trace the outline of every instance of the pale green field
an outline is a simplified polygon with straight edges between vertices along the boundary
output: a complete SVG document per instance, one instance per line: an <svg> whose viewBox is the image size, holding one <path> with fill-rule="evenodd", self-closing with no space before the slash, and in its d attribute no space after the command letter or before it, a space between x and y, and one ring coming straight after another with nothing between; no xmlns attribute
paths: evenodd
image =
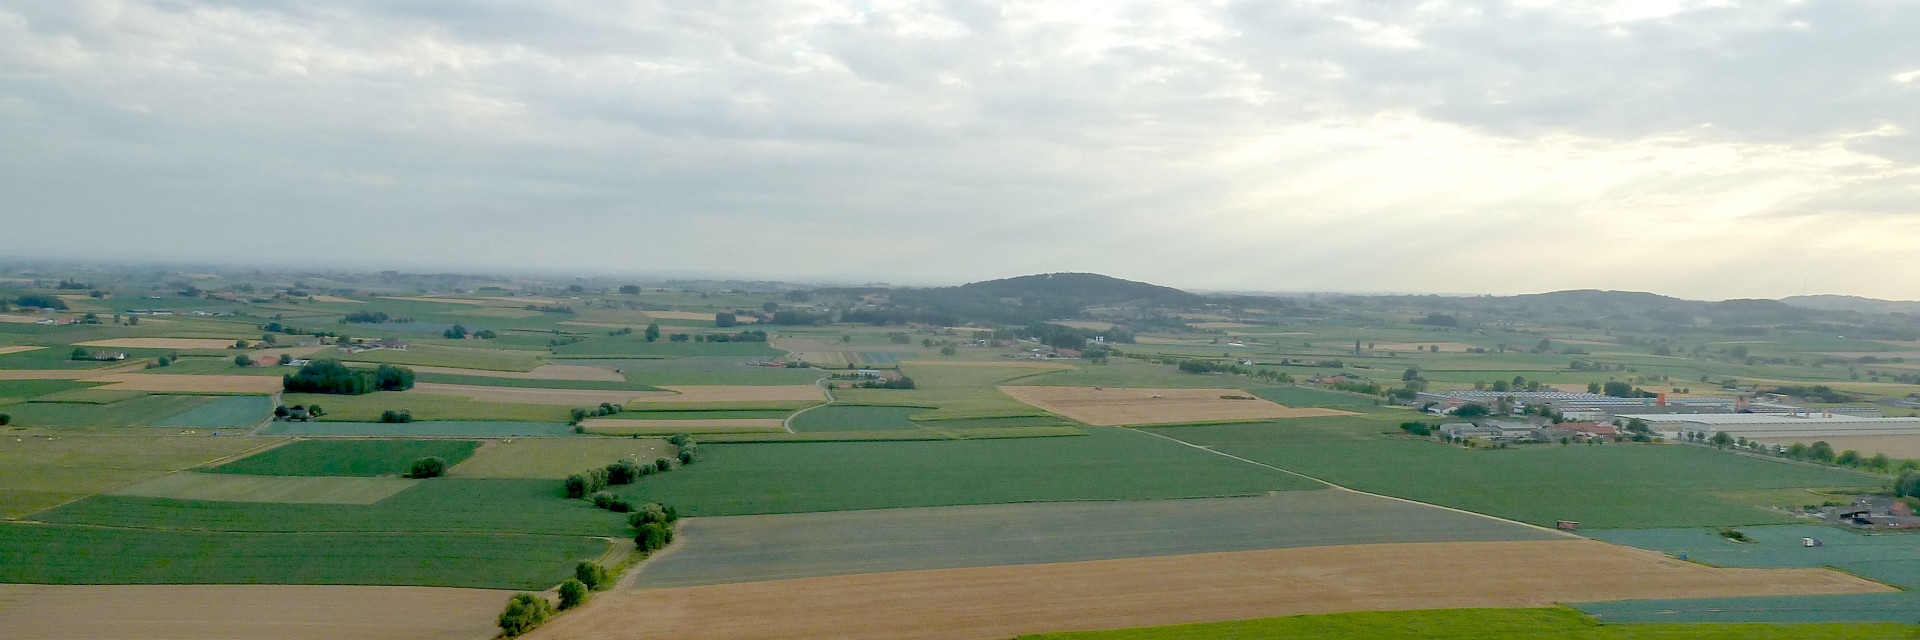
<svg viewBox="0 0 1920 640"><path fill-rule="evenodd" d="M107 495L134 496L188 500L308 504L373 504L413 486L418 480L390 477L328 477L262 476L182 472L169 474L107 491Z"/></svg>

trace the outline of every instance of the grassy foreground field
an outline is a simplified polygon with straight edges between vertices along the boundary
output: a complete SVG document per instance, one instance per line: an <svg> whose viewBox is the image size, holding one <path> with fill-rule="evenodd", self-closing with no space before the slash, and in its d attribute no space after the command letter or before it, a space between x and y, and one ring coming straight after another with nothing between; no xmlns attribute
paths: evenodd
<svg viewBox="0 0 1920 640"><path fill-rule="evenodd" d="M1501 450L1470 450L1429 441L1384 438L1367 429L1341 427L1336 420L1294 433L1270 424L1161 428L1154 432L1366 491L1397 496L1550 526L1558 519L1578 520L1583 528L1693 527L1783 523L1796 521L1785 513L1738 503L1713 494L1717 490L1865 486L1879 485L1885 481L1836 469L1801 466L1679 445L1540 445Z"/></svg>
<svg viewBox="0 0 1920 640"><path fill-rule="evenodd" d="M205 471L216 473L286 476L380 476L405 474L413 461L426 457L438 457L451 467L470 457L481 444L476 441L436 440L301 440L210 469Z"/></svg>
<svg viewBox="0 0 1920 640"><path fill-rule="evenodd" d="M668 474L650 476L616 491L643 500L671 503L690 515L728 515L1013 502L1079 500L1124 500L1251 495L1273 490L1313 489L1324 485L1197 450L1153 436L1118 429L1096 428L1079 437L905 442L844 442L707 445L706 460Z"/></svg>
<svg viewBox="0 0 1920 640"><path fill-rule="evenodd" d="M96 493L279 442L279 439L177 436L58 436L29 435L0 438L0 517L15 518Z"/></svg>
<svg viewBox="0 0 1920 640"><path fill-rule="evenodd" d="M177 531L15 524L0 524L0 548L8 558L34 558L31 562L0 562L0 581L51 584L273 583L288 584L371 584L533 589L545 589L568 575L574 563L599 556L606 550L606 541L586 537L426 533L248 533Z"/></svg>
<svg viewBox="0 0 1920 640"><path fill-rule="evenodd" d="M1533 640L1538 639L1603 640L1850 640L1920 638L1920 626L1904 624L1691 624L1605 625L1564 607L1541 609L1470 609L1322 614L1226 622L1088 632L1023 635L1016 640L1274 640L1298 638L1406 640L1451 639Z"/></svg>

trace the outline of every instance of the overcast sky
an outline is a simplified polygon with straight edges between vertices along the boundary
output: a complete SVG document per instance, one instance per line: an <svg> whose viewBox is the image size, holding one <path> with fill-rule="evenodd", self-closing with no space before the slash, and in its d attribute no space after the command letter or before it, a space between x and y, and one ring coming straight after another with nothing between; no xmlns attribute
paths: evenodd
<svg viewBox="0 0 1920 640"><path fill-rule="evenodd" d="M474 0L166 1L17 0L0 5L0 249L10 256L185 260L375 268L479 268L592 274L735 275L770 279L950 283L1039 272L1090 271L1196 289L1513 293L1575 288L1630 289L1709 299L1825 292L1920 299L1920 2L1118 2L651 2Z"/></svg>

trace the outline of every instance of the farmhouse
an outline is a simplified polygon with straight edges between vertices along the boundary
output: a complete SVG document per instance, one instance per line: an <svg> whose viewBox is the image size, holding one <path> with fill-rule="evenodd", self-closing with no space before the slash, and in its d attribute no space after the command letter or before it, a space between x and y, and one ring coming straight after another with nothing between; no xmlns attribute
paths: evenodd
<svg viewBox="0 0 1920 640"><path fill-rule="evenodd" d="M1490 419L1472 423L1451 423L1443 424L1438 428L1441 434L1454 438L1479 439L1495 441L1520 442L1544 440L1546 436L1546 431L1530 422L1514 420Z"/></svg>
<svg viewBox="0 0 1920 640"><path fill-rule="evenodd" d="M1618 436L1618 428L1614 425L1602 422L1569 422L1547 426L1545 430L1546 439L1552 440L1569 439L1577 441L1583 441L1596 438L1603 439Z"/></svg>

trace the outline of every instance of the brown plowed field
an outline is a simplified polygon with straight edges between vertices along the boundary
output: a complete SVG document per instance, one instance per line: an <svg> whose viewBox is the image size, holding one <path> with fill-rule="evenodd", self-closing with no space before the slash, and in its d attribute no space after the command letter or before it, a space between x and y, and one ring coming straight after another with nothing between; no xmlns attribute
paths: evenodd
<svg viewBox="0 0 1920 640"><path fill-rule="evenodd" d="M624 405L638 397L650 401L659 401L671 396L657 392L626 390L586 390L487 386L432 383L417 383L408 393L460 396L483 402L591 406L604 402Z"/></svg>
<svg viewBox="0 0 1920 640"><path fill-rule="evenodd" d="M1290 408L1267 400L1256 398L1242 389L1155 389L1100 387L1033 386L1001 386L999 390L1027 404L1086 424L1107 426L1118 425L1184 423L1353 415L1351 412L1321 408ZM1247 399L1227 399L1222 396L1239 396Z"/></svg>
<svg viewBox="0 0 1920 640"><path fill-rule="evenodd" d="M1346 611L1481 607L1543 607L1557 603L1643 599L1888 592L1890 587L1826 569L1723 569L1682 562L1655 553L1588 540L1422 543L1299 548L1050 564L868 574L669 589L608 592L526 637L534 639L632 638L643 628L649 636L735 640L791 638L970 640L1005 638L1028 633L1119 628Z"/></svg>
<svg viewBox="0 0 1920 640"><path fill-rule="evenodd" d="M46 348L41 346L0 346L0 355L38 350Z"/></svg>
<svg viewBox="0 0 1920 640"><path fill-rule="evenodd" d="M270 394L282 390L282 377L267 375L256 376L246 375L183 375L124 373L88 377L85 381L112 383L95 388L99 390L123 390L165 392Z"/></svg>
<svg viewBox="0 0 1920 640"><path fill-rule="evenodd" d="M0 637L23 640L63 640L79 638L113 638L119 640L340 640L485 640L498 634L494 618L511 593L496 590L377 586L219 585L127 585L67 586L0 584Z"/></svg>

